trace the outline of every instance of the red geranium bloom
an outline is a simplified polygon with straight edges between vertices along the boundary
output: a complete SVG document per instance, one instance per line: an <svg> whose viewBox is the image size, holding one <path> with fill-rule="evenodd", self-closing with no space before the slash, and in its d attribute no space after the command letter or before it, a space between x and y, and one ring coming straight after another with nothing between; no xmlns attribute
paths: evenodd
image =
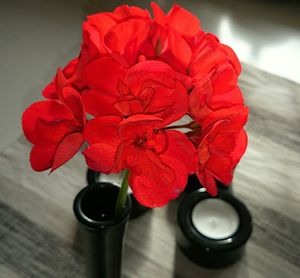
<svg viewBox="0 0 300 278"><path fill-rule="evenodd" d="M176 70L180 72L186 73L192 57L192 50L187 40L191 37L196 35L198 32L202 32L200 27L200 23L197 17L196 17L186 10L175 4L166 16L158 5L153 2L151 4L154 16L154 21L151 27L151 30L147 40L142 46L142 52L147 58L154 57L164 61L170 65Z"/></svg>
<svg viewBox="0 0 300 278"><path fill-rule="evenodd" d="M228 63L234 69L237 76L241 73L241 66L239 61L236 55L233 50L229 47L220 43L218 38L214 35L209 33L200 33L194 37L194 40L191 46L193 53L192 63L190 69L190 74L194 81L201 81L209 76L217 70L220 70L228 67Z"/></svg>
<svg viewBox="0 0 300 278"><path fill-rule="evenodd" d="M126 68L114 59L107 55L88 64L84 70L84 78L86 86L89 88L84 91L82 95L88 113L94 116L111 115L128 116L141 113L154 115L165 120L161 125L166 125L179 119L188 112L188 96L184 87L176 78L174 70L168 65L160 61L143 61L129 68Z"/></svg>
<svg viewBox="0 0 300 278"><path fill-rule="evenodd" d="M129 182L130 186L137 200L144 205L151 207L155 207L164 205L169 201L177 197L182 192L186 185L188 175L195 172L196 168L196 151L193 145L184 134L178 131L170 130L165 131L161 130L156 130L156 127L161 125L162 119L153 116L145 115L134 115L125 120L117 116L99 117L89 122L85 132L85 137L90 145L84 152L88 166L97 171L106 173L117 172L126 168L130 171Z"/></svg>
<svg viewBox="0 0 300 278"><path fill-rule="evenodd" d="M54 170L70 159L80 149L85 139L89 144L84 153L88 166L94 170L106 173L118 172L125 169L130 170L129 183L137 199L143 204L150 207L161 206L177 196L185 187L188 175L196 172L201 182L213 196L217 193L215 178L226 184L231 182L234 168L245 151L247 140L243 127L247 119L248 110L244 106L243 98L237 82L241 69L239 61L232 49L220 43L217 37L202 30L198 18L176 4L166 15L157 4L152 2L153 20L148 11L137 7L121 6L111 12L92 15L83 24L83 40L79 57L71 61L63 70L59 69L53 81L44 89L43 94L48 100L35 103L23 113L23 127L26 137L33 145L30 158L33 169L40 171L48 169ZM195 122L184 126L193 129L187 135L181 132L172 130L169 125L185 115L191 116ZM87 113L96 118L86 124L85 108Z"/></svg>
<svg viewBox="0 0 300 278"><path fill-rule="evenodd" d="M51 172L59 167L72 158L75 153L79 150L84 141L82 133L86 122L85 115L85 110L79 93L74 89L70 87L59 88L59 100L50 100L40 101L33 104L23 112L22 123L24 133L27 139L34 145L30 155L30 160L32 168L37 171L43 171L51 168Z"/></svg>
<svg viewBox="0 0 300 278"><path fill-rule="evenodd" d="M214 73L201 83L200 82L195 86L190 95L189 100L189 112L193 119L200 123L206 118L208 114L219 109L228 108L237 105L242 105L244 102L242 94L237 84L237 77L232 67L228 67Z"/></svg>
<svg viewBox="0 0 300 278"><path fill-rule="evenodd" d="M196 173L200 181L211 195L217 195L217 188L215 179L217 179L223 183L228 185L231 183L233 176L233 170L246 150L247 142L247 136L243 129L243 127L247 121L248 109L243 106L235 106L228 109L223 109L213 112L207 116L202 125L197 146L198 158L198 165L199 167ZM191 137L195 135L195 133L191 133ZM194 137L192 141L196 141Z"/></svg>
<svg viewBox="0 0 300 278"><path fill-rule="evenodd" d="M237 85L238 75L240 72L240 64L233 51L223 45L221 45L216 37L211 34L206 34L203 36L199 36L199 40L195 43L194 48L195 52L193 61L191 65L190 75L195 85L190 95L190 114L198 123L202 123L208 114L219 109L225 108L229 108L236 105L240 105L244 102L242 94Z"/></svg>
<svg viewBox="0 0 300 278"><path fill-rule="evenodd" d="M94 15L88 16L88 21L84 22L83 27L83 36L84 40L82 46L82 51L84 56L88 56L90 60L98 58L105 54L117 53L124 56L129 64L134 64L137 60L139 50L141 45L147 37L150 29L150 16L148 11L137 7L131 7L124 5L117 8L111 13L99 13Z"/></svg>
<svg viewBox="0 0 300 278"><path fill-rule="evenodd" d="M68 85L76 88L75 82L79 80L78 79L80 74L79 70L79 58L75 58L68 63L62 71L62 72L64 76L66 85ZM56 80L57 76L55 76L55 77L45 88L42 93L45 98L54 99L58 99L58 89L56 85Z"/></svg>

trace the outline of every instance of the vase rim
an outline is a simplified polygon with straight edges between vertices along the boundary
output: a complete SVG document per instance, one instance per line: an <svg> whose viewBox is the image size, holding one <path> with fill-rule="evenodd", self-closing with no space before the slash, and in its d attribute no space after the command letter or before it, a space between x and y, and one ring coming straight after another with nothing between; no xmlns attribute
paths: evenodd
<svg viewBox="0 0 300 278"><path fill-rule="evenodd" d="M126 222L130 214L131 206L131 200L128 195L126 201L125 206L121 214L116 217L106 220L96 220L91 218L85 214L82 208L82 202L83 198L94 191L98 191L105 190L107 194L108 192L107 190L111 189L111 192L116 192L120 190L120 188L114 184L109 182L97 182L97 183L84 187L77 195L74 201L73 206L74 213L79 222L87 228L94 229L99 229L103 230L107 228L120 225L124 222Z"/></svg>

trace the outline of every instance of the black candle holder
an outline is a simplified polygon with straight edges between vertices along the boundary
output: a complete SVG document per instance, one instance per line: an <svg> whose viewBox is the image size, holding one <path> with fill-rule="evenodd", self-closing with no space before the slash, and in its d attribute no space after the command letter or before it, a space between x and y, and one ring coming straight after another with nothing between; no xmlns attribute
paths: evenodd
<svg viewBox="0 0 300 278"><path fill-rule="evenodd" d="M201 188L204 188L202 184L200 182L198 178L194 173L193 175L189 175L187 184L185 189L184 192L189 194L190 193ZM217 180L216 180L218 191L225 191L231 194L232 194L232 185L226 185L223 183Z"/></svg>
<svg viewBox="0 0 300 278"><path fill-rule="evenodd" d="M177 243L179 247L188 258L194 262L202 266L212 268L220 268L228 266L240 259L244 252L245 245L252 232L252 217L246 206L239 200L230 194L223 192L219 192L218 198L230 204L236 211L239 217L239 225L235 233L228 237L223 239L214 239L206 237L197 230L193 224L191 215L195 205L204 200L212 197L202 188L184 196L179 206L178 214Z"/></svg>
<svg viewBox="0 0 300 278"><path fill-rule="evenodd" d="M132 206L130 215L130 219L133 219L139 217L151 209L149 208L144 206L139 203L134 196L133 193L129 193L128 195L130 196L131 200L131 206ZM98 182L101 175L101 173L90 169L88 169L87 172L87 179L88 185L93 185Z"/></svg>

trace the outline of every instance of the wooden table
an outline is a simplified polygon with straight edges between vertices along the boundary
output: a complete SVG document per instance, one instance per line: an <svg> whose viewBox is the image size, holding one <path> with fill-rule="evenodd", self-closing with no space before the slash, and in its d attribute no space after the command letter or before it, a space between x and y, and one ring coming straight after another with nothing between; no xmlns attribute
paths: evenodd
<svg viewBox="0 0 300 278"><path fill-rule="evenodd" d="M236 170L233 186L234 194L246 203L254 217L254 231L247 245L245 256L237 263L225 269L215 270L204 269L190 262L176 246L175 236L176 214L178 203L174 201L164 208L155 209L138 219L130 221L126 237L125 252L123 263L123 277L134 278L162 278L231 277L276 278L299 277L300 269L300 182L300 85L245 66L240 82L250 109L250 118L247 128L249 136L249 147L245 156ZM33 278L55 277L59 278L72 277L84 277L84 263L76 221L72 211L73 198L85 183L85 165L82 157L78 156L69 163L50 176L46 173L37 173L32 171L28 162L29 144L21 137L0 153L0 278L24 277Z"/></svg>

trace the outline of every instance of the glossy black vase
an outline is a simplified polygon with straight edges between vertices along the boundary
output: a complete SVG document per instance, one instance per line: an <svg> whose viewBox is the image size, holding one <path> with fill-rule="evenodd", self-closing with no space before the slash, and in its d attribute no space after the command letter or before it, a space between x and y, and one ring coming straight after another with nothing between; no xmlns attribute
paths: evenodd
<svg viewBox="0 0 300 278"><path fill-rule="evenodd" d="M88 186L82 189L75 198L73 209L80 226L81 237L86 261L86 272L88 278L121 278L121 268L123 244L124 235L130 213L131 205L131 200L127 197L126 205L123 211L119 216L115 217L115 205L120 188L112 184L103 182Z"/></svg>
<svg viewBox="0 0 300 278"><path fill-rule="evenodd" d="M151 210L151 209L140 204L136 199L132 193L128 193L129 197L130 197L132 206L131 207L130 219L134 219L142 215ZM99 172L94 171L88 168L86 177L89 185L92 185L98 182L101 175L101 173Z"/></svg>

